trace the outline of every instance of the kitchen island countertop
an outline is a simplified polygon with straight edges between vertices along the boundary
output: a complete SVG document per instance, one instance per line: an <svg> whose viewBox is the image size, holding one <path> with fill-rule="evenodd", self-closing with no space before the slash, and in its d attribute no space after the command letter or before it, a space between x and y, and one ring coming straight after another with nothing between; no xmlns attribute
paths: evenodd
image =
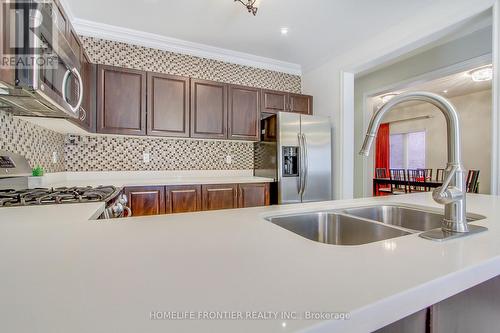
<svg viewBox="0 0 500 333"><path fill-rule="evenodd" d="M96 203L0 208L0 319L2 330L8 332L290 332L366 332L375 330L500 274L500 197L468 194L468 212L484 215L486 219L473 223L489 227L487 232L442 243L425 240L415 234L357 246L334 246L310 241L264 220L267 215L393 202L441 208L433 202L429 193L398 196L170 215L94 221L105 206L101 203ZM348 320L331 320L315 317L316 313L324 316L336 312L349 314ZM226 314L225 320L194 320L190 318L214 315ZM240 312L244 317L254 310L260 319L235 320ZM178 319L165 319L174 314Z"/></svg>

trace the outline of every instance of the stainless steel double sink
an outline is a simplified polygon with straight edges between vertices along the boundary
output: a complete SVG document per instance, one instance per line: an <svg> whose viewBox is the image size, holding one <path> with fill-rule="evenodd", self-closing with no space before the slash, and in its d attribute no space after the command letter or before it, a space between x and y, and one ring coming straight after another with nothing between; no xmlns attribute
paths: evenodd
<svg viewBox="0 0 500 333"><path fill-rule="evenodd" d="M311 240L322 243L338 245L359 245L440 228L443 220L444 214L436 211L404 205L390 204L383 205L356 207L330 210L266 217L267 220L289 231ZM482 215L468 214L469 222L484 219Z"/></svg>

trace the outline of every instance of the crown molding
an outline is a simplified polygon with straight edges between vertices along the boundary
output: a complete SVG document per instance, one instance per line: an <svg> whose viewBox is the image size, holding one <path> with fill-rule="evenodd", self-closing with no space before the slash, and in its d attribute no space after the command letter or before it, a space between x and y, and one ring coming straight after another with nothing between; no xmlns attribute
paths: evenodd
<svg viewBox="0 0 500 333"><path fill-rule="evenodd" d="M84 36L93 37L136 45L205 58L236 64L296 75L301 75L302 71L300 65L245 53L187 41L146 32L81 19L73 18L72 23L77 33Z"/></svg>

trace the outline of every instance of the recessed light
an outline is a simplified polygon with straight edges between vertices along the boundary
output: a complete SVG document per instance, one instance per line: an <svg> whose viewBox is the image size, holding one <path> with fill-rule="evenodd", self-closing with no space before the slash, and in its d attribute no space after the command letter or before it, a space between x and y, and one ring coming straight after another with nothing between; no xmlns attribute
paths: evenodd
<svg viewBox="0 0 500 333"><path fill-rule="evenodd" d="M447 94L448 92L448 90L443 90L443 93Z"/></svg>
<svg viewBox="0 0 500 333"><path fill-rule="evenodd" d="M287 27L283 27L280 29L281 35L287 35L289 30L288 29Z"/></svg>
<svg viewBox="0 0 500 333"><path fill-rule="evenodd" d="M474 70L469 73L471 77L474 82L479 82L488 81L492 80L493 76L493 68L490 66L486 67L479 68Z"/></svg>

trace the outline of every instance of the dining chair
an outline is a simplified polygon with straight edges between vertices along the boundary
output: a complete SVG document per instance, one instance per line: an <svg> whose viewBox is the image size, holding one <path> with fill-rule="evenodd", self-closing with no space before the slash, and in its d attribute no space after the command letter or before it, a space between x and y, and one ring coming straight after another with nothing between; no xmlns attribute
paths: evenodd
<svg viewBox="0 0 500 333"><path fill-rule="evenodd" d="M480 170L469 170L466 180L466 185L467 193L478 193L478 189L479 181L478 183Z"/></svg>
<svg viewBox="0 0 500 333"><path fill-rule="evenodd" d="M436 176L435 180L438 182L443 182L444 180L444 169L436 169Z"/></svg>
<svg viewBox="0 0 500 333"><path fill-rule="evenodd" d="M392 186L380 185L378 185L377 190L376 188L377 192L376 195L385 195L392 194ZM384 168L376 168L375 173L376 178L389 178L387 175L387 170Z"/></svg>
<svg viewBox="0 0 500 333"><path fill-rule="evenodd" d="M417 170L422 170L423 174L424 172L425 181L432 181L433 177L432 179L433 173L433 169L431 168L421 168ZM426 187L426 191L430 191L431 189L431 187Z"/></svg>
<svg viewBox="0 0 500 333"><path fill-rule="evenodd" d="M433 170L434 169L428 168L420 168L416 170L419 170L424 173L425 180L432 180Z"/></svg>
<svg viewBox="0 0 500 333"><path fill-rule="evenodd" d="M399 184L397 185L391 182L391 184L392 194L398 195L399 194L403 194L408 192L407 185L406 170L404 169L390 169L390 180L402 181L404 182L403 184Z"/></svg>
<svg viewBox="0 0 500 333"><path fill-rule="evenodd" d="M411 169L407 170L407 180L410 182L421 182L424 184L426 180L426 175L425 170L421 169ZM427 191L427 187L423 186L408 185L408 189L410 193L413 192L423 192Z"/></svg>

